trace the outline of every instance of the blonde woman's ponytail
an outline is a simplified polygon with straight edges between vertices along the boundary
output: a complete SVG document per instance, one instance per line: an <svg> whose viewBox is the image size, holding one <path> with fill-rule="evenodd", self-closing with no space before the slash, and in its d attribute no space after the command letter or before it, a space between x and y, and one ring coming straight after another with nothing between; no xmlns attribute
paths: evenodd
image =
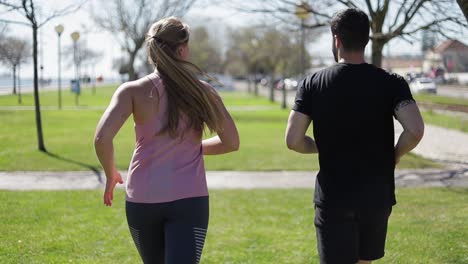
<svg viewBox="0 0 468 264"><path fill-rule="evenodd" d="M181 45L187 44L189 37L189 33L188 26L175 17L171 17L159 21L151 26L147 39L147 43L149 58L150 62L155 65L165 84L168 101L168 122L166 127L160 132L167 132L173 137L179 136L178 130L181 114L184 114L187 119L189 127L198 130L203 130L206 125L210 132L221 131L223 126L224 117L220 100L216 92L211 89L198 80L197 74L204 74L197 66L187 61L181 60L176 54L177 48Z"/></svg>

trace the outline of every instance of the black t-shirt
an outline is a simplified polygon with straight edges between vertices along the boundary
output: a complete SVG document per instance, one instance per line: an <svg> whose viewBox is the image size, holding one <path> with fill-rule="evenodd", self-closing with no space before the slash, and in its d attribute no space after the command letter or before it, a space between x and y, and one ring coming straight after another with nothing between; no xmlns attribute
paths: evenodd
<svg viewBox="0 0 468 264"><path fill-rule="evenodd" d="M320 169L316 182L314 202L320 207L354 208L377 207L390 206L396 203L395 197L394 172L395 167L394 146L394 128L393 117L395 108L401 103L413 99L407 83L401 76L389 73L370 64L351 64L339 63L307 77L301 83L297 93L293 110L307 115L312 119L314 137L318 148Z"/></svg>

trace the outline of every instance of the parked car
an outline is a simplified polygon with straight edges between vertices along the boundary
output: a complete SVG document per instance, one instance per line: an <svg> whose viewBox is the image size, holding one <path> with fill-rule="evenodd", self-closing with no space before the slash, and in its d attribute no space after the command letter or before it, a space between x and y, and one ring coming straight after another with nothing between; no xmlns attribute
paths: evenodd
<svg viewBox="0 0 468 264"><path fill-rule="evenodd" d="M298 82L298 81L292 78L285 78L287 79L283 79L279 80L275 87L275 88L279 90L283 89L283 85L286 90L297 90Z"/></svg>
<svg viewBox="0 0 468 264"><path fill-rule="evenodd" d="M285 86L286 90L297 90L298 82L297 80L290 78L286 78L284 81Z"/></svg>
<svg viewBox="0 0 468 264"><path fill-rule="evenodd" d="M432 79L428 78L415 78L410 84L410 88L413 93L431 93L436 94L437 92L437 86L435 82Z"/></svg>
<svg viewBox="0 0 468 264"><path fill-rule="evenodd" d="M234 79L229 75L228 75L213 73L208 74L213 78L213 80L208 78L205 76L198 76L199 79L205 81L211 85L214 88L219 91L233 91L235 90L234 83Z"/></svg>

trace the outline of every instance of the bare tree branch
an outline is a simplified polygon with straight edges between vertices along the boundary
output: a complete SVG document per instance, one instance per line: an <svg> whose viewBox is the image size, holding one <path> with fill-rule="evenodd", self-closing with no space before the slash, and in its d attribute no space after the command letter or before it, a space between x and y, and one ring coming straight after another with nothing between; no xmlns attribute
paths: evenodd
<svg viewBox="0 0 468 264"><path fill-rule="evenodd" d="M0 5L7 7L12 10L16 9L20 9L21 7L21 5L15 5L11 3L9 2L11 1L8 1L0 0Z"/></svg>
<svg viewBox="0 0 468 264"><path fill-rule="evenodd" d="M466 20L468 21L468 0L457 0L457 2L464 15Z"/></svg>
<svg viewBox="0 0 468 264"><path fill-rule="evenodd" d="M466 28L467 22L463 20L454 0L343 0L317 0L313 1L307 1L309 8L308 12L315 18L320 18L313 22L318 27L327 25L332 13L344 7L355 7L363 9L369 15L371 24L372 34L372 62L380 67L382 50L385 44L393 38L404 38L405 41L412 41L416 32L423 30L431 30L436 31L439 35L447 37L451 34L456 32L449 26L458 25ZM234 2L235 8L238 10L249 13L259 13L266 14L285 24L294 25L298 26L298 20L292 18L294 7L298 2L291 0L272 0L268 1L252 0L240 3ZM462 8L468 9L468 0L457 0ZM306 23L306 27L310 27L311 23Z"/></svg>
<svg viewBox="0 0 468 264"><path fill-rule="evenodd" d="M401 15L401 14L405 12L405 8L408 1L409 0L404 0L404 2L400 4L400 8L399 8L394 20L394 21L389 28L389 31L391 31L395 26L399 20Z"/></svg>
<svg viewBox="0 0 468 264"><path fill-rule="evenodd" d="M462 23L458 19L453 17L448 17L450 18L438 19L440 20L435 20L429 23L418 27L409 31L404 32L401 32L401 35L411 35L421 30L424 30L429 29L434 26L447 21L451 21L457 23ZM443 34L443 31L439 32L437 33ZM392 35L395 37L398 35Z"/></svg>
<svg viewBox="0 0 468 264"><path fill-rule="evenodd" d="M371 0L367 0L365 1L368 9L369 14L372 19L375 19L375 12L370 1Z"/></svg>
<svg viewBox="0 0 468 264"><path fill-rule="evenodd" d="M128 54L129 70L129 78L133 80L136 76L134 65L137 54L145 42L147 32L151 24L167 16L176 16L183 17L197 0L138 0L134 1L124 0L100 0L101 12L92 14L93 18L99 27L111 33L115 38L121 47Z"/></svg>
<svg viewBox="0 0 468 264"><path fill-rule="evenodd" d="M50 15L43 21L37 26L40 27L41 27L51 20L55 19L55 18L64 16L75 13L76 12L83 7L83 5L88 1L86 0L82 0L81 3L73 5L71 5L59 10L53 11L54 12Z"/></svg>
<svg viewBox="0 0 468 264"><path fill-rule="evenodd" d="M338 2L339 2L348 7L353 8L357 8L357 6L351 1L338 0Z"/></svg>
<svg viewBox="0 0 468 264"><path fill-rule="evenodd" d="M31 55L30 52L30 43L25 40L20 39L13 37L7 37L2 40L0 47L0 60L7 62L11 66L15 66L19 64L27 61Z"/></svg>
<svg viewBox="0 0 468 264"><path fill-rule="evenodd" d="M241 12L249 13L253 13L266 14L271 16L281 21L289 21L285 24L292 24L300 25L296 15L296 10L298 6L298 2L294 1L284 0L276 0L272 1L266 1L259 5L252 6L247 3L243 4L235 2L228 4L230 8L232 8ZM305 26L309 28L315 28L327 25L326 21L331 19L331 14L319 11L320 10L326 10L306 4L302 6L306 12L310 14L316 18L316 23L310 25L306 20Z"/></svg>
<svg viewBox="0 0 468 264"><path fill-rule="evenodd" d="M17 21L12 20L0 19L0 23L1 22L9 24L16 24L21 25L30 26L30 24L25 22Z"/></svg>

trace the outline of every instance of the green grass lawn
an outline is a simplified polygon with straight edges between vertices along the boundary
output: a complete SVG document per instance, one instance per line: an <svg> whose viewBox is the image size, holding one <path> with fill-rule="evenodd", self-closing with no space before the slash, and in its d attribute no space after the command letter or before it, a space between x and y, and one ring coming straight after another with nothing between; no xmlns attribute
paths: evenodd
<svg viewBox="0 0 468 264"><path fill-rule="evenodd" d="M126 222L124 208L124 193L120 189L115 195L114 207L106 208L101 203L101 191L19 192L0 191L0 199L6 201L1 204L0 225L0 263L141 263L131 239ZM210 224L202 262L206 264L235 263L295 263L317 263L316 242L313 220L312 190L304 189L290 190L217 190L211 192L210 205ZM467 250L468 246L468 206L468 189L432 188L434 189L398 189L397 194L398 204L393 210L389 226L385 259L375 263L459 264L468 262Z"/></svg>
<svg viewBox="0 0 468 264"><path fill-rule="evenodd" d="M79 106L107 106L111 97L113 93L117 87L117 85L109 85L107 86L96 87L96 94L93 96L92 89L88 88L82 89L82 93L79 97ZM40 100L41 106L54 107L58 106L58 91L46 91L44 92L40 92ZM62 88L62 106L75 106L75 95L70 92L69 88ZM5 95L0 97L0 106L18 106L18 100L16 95ZM34 106L34 100L33 93L27 93L22 95L22 102L21 106Z"/></svg>
<svg viewBox="0 0 468 264"><path fill-rule="evenodd" d="M432 103L442 104L455 105L461 105L468 106L468 99L462 98L450 97L437 95L425 94L415 94L414 97L417 101Z"/></svg>
<svg viewBox="0 0 468 264"><path fill-rule="evenodd" d="M429 110L430 111L422 111L423 118L426 123L431 124L442 127L458 130L463 132L468 133L468 119L463 117L459 116L444 114L437 113Z"/></svg>
<svg viewBox="0 0 468 264"><path fill-rule="evenodd" d="M103 110L95 110L91 109L78 111L72 109L68 110L50 110L42 112L44 137L47 150L55 156L51 156L37 151L37 143L34 111L0 111L0 170L6 171L25 170L87 170L89 166L100 167L93 150L93 139L95 128ZM317 155L303 155L287 150L284 141L284 134L289 110L280 110L278 105L274 104L263 98L257 98L239 93L223 93L222 96L227 106L237 110L231 111L239 130L241 141L241 148L239 152L218 156L209 156L205 158L207 170L255 170L265 171L278 170L318 170ZM129 120L124 126L115 139L115 156L118 168L124 170L128 167L134 147L134 138L133 123ZM112 94L116 87L98 88L96 96L91 95L91 91L85 89L80 100L82 105L106 107ZM400 168L420 168L436 166L435 164L415 155L408 155L401 161ZM46 106L56 106L56 92L44 92L41 96L42 104ZM15 96L0 96L0 105L15 105ZM239 106L268 106L267 108L254 111L239 110ZM74 106L73 96L69 95L64 97L64 106ZM32 97L24 97L25 105L32 105Z"/></svg>

